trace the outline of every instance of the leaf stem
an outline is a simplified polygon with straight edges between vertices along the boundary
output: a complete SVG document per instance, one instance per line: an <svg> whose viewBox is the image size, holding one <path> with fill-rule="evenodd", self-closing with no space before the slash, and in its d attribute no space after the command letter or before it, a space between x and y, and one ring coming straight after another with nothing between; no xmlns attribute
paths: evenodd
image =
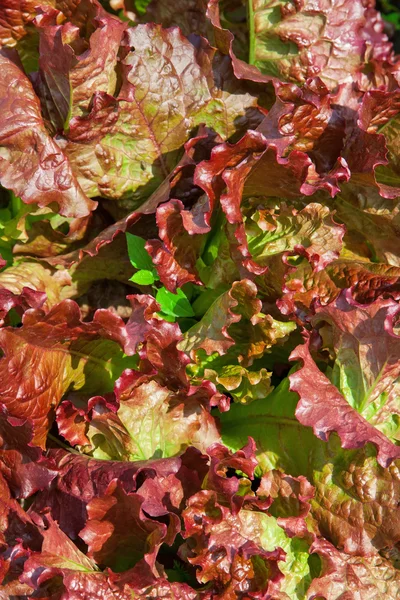
<svg viewBox="0 0 400 600"><path fill-rule="evenodd" d="M254 65L255 63L255 36L254 19L253 0L248 0L248 5L247 3L248 11L247 9L248 17L249 41L249 64Z"/></svg>
<svg viewBox="0 0 400 600"><path fill-rule="evenodd" d="M18 197L12 192L11 193L11 211L12 217L15 217L18 213L20 209L21 205L21 199Z"/></svg>
<svg viewBox="0 0 400 600"><path fill-rule="evenodd" d="M77 454L79 455L80 453L75 450L71 447L66 444L60 440L55 436L49 433L47 437L55 443L64 449L72 453Z"/></svg>

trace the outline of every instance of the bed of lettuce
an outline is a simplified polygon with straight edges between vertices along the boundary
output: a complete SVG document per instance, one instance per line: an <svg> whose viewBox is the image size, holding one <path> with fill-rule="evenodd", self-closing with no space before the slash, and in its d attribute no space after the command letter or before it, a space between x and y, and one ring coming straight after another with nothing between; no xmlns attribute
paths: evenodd
<svg viewBox="0 0 400 600"><path fill-rule="evenodd" d="M0 600L89 600L398 600L400 593L400 63L391 39L400 28L398 3L369 0L73 0L1 0L0 13Z"/></svg>

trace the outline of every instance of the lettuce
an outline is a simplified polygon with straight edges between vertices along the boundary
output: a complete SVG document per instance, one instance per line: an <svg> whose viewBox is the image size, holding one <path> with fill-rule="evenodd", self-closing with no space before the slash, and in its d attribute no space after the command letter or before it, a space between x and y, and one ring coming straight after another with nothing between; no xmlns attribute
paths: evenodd
<svg viewBox="0 0 400 600"><path fill-rule="evenodd" d="M381 3L383 18L371 0L174 0L2 0L0 8L0 520L0 599L119 600L158 598L181 600L395 600L399 597L400 395L400 207L400 60L390 39L388 22L396 23L394 3Z"/></svg>

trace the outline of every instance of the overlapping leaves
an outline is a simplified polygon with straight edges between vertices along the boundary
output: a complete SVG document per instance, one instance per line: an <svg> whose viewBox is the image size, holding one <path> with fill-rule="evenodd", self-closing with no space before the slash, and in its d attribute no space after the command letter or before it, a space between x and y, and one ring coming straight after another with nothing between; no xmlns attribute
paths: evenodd
<svg viewBox="0 0 400 600"><path fill-rule="evenodd" d="M371 2L345 0L289 2L274 0L147 1L45 0L37 2L4 0L0 9L0 184L0 598L70 600L160 598L187 600L284 600L395 599L399 598L400 495L399 314L400 287L399 214L399 63L382 18Z"/></svg>

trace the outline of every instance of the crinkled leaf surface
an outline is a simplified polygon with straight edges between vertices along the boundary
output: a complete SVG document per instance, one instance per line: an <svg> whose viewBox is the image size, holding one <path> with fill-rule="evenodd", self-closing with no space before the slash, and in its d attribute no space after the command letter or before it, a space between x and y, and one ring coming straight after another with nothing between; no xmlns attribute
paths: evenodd
<svg viewBox="0 0 400 600"><path fill-rule="evenodd" d="M123 47L130 51L123 60L122 71L122 85L115 106L111 106L110 118L107 123L103 117L105 97L98 92L98 102L94 102L89 118L77 116L70 124L66 142L66 152L83 188L89 196L100 195L120 199L123 208L133 208L150 195L169 174L179 161L181 149L195 126L203 122L225 137L229 137L235 130L235 121L246 115L246 110L256 105L251 94L232 94L219 87L218 80L214 80L212 62L213 52L203 39L195 40L193 44L183 36L178 28L164 29L159 25L150 24L128 29ZM92 121L99 119L98 135L93 135Z"/></svg>
<svg viewBox="0 0 400 600"><path fill-rule="evenodd" d="M22 326L19 330L8 326L0 331L0 344L4 354L0 361L3 372L2 381L1 400L11 414L16 417L30 417L34 425L34 442L43 446L51 423L51 410L55 408L68 388L77 389L85 388L88 392L106 388L123 369L124 361L121 346L124 339L124 322L110 313L103 312L103 320L100 312L92 323L83 323L80 319L79 307L72 301L63 301L46 314L39 310L32 310L25 313Z"/></svg>
<svg viewBox="0 0 400 600"><path fill-rule="evenodd" d="M322 439L326 440L331 431L336 431L340 437L344 448L357 448L369 442L373 443L376 447L378 452L377 459L382 466L388 466L392 461L400 456L400 448L394 444L382 433L372 425L350 405L324 374L319 370L310 353L309 340L304 344L297 347L291 355L291 360L299 359L303 364L301 368L290 376L291 390L299 393L300 401L296 410L296 417L305 425L313 427L314 433Z"/></svg>
<svg viewBox="0 0 400 600"><path fill-rule="evenodd" d="M389 562L378 555L371 557L353 557L337 551L329 542L318 542L313 545L313 550L321 554L323 566L323 575L314 581L308 591L310 599L321 595L328 600L338 599L346 593L349 597L376 598L384 600L386 598L396 598L400 589L400 583L397 569Z"/></svg>
<svg viewBox="0 0 400 600"><path fill-rule="evenodd" d="M36 203L43 207L55 202L58 206L61 214L71 217L85 217L96 207L96 203L88 199L79 185L67 158L62 150L46 131L41 114L40 104L30 82L19 65L3 51L0 57L0 63L3 74L0 92L1 105L0 138L0 180L2 185L10 189L27 203Z"/></svg>
<svg viewBox="0 0 400 600"><path fill-rule="evenodd" d="M399 308L397 303L392 300L378 300L367 306L357 304L350 296L342 293L335 302L317 309L313 322L314 326L323 326L319 330L323 337L329 336L335 355L335 362L331 377L332 381L344 395L349 404L375 426L393 440L397 439L397 392L396 388L398 361L397 344L399 340L393 329Z"/></svg>
<svg viewBox="0 0 400 600"><path fill-rule="evenodd" d="M399 225L399 58L376 4L365 0L177 0L171 3L160 0L4 0L0 7L0 351L0 599L115 600L162 598L173 600L388 600L399 597L400 496L399 329L400 274Z"/></svg>
<svg viewBox="0 0 400 600"><path fill-rule="evenodd" d="M263 74L300 83L317 74L332 88L347 81L361 68L363 60L363 50L362 27L365 21L365 10L362 1L350 2L336 1L329 4L322 2L306 2L291 6L282 1L261 1L253 0L250 4L249 20L250 36L249 62L258 67Z"/></svg>
<svg viewBox="0 0 400 600"><path fill-rule="evenodd" d="M232 449L240 448L246 439L246 435L251 435L256 442L259 463L264 473L275 467L297 476L304 474L315 487L315 496L311 503L311 514L318 524L321 533L333 541L337 547L351 553L363 555L394 544L399 540L400 532L395 498L399 484L399 472L398 461L387 469L377 464L376 453L371 446L357 450L343 450L340 446L340 440L333 433L326 443L315 437L310 427L305 427L296 419L295 412L299 396L289 391L289 381L285 380L266 399L254 401L250 406L233 405L229 412L220 416L222 439ZM242 426L245 418L247 423L246 429Z"/></svg>
<svg viewBox="0 0 400 600"><path fill-rule="evenodd" d="M126 460L143 460L180 455L188 445L192 445L204 451L213 443L219 439L218 427L205 406L207 397L201 390L193 389L192 394L188 396L175 394L167 388L162 386L156 381L145 378L141 381L133 372L124 376L118 391L119 405L116 414L111 410L95 404L85 436L90 439L93 450L93 456L100 458L114 458ZM85 439L77 443L85 446L89 440Z"/></svg>

